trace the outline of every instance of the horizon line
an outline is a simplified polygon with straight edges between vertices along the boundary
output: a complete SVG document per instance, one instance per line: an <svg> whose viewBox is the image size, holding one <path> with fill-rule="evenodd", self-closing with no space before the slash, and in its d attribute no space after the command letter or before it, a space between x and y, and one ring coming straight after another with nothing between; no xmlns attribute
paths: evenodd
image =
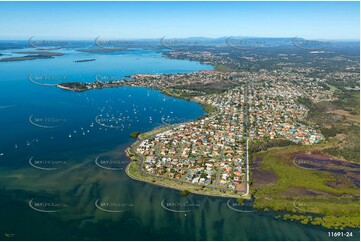
<svg viewBox="0 0 361 242"><path fill-rule="evenodd" d="M165 37L168 39L181 39L196 38L200 38L214 40L233 37L234 38L255 38L266 39L264 38L273 39L291 39L296 38L310 40L318 40L341 41L360 41L360 38L356 39L352 38L305 38L300 36L284 37L270 37L264 36L260 37L256 36L227 36L213 37L199 36L177 37L169 37L163 36L161 37L135 37L131 38L127 37L121 38L102 38L105 40L159 40ZM87 38L78 38L70 39L62 37L52 37L38 38L38 40L55 40L78 41L93 41L102 36L98 36L91 38L85 37ZM12 38L0 37L0 41L28 41L32 38L37 36L31 36L28 38Z"/></svg>

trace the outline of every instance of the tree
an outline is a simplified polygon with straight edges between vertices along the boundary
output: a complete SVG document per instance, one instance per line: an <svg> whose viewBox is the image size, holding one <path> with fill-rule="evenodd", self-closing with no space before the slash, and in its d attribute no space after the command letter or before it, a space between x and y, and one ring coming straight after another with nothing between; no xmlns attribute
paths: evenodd
<svg viewBox="0 0 361 242"><path fill-rule="evenodd" d="M183 190L181 193L182 196L188 196L190 193L190 191L188 190Z"/></svg>
<svg viewBox="0 0 361 242"><path fill-rule="evenodd" d="M240 197L240 198L237 199L237 201L240 205L244 205L245 199Z"/></svg>

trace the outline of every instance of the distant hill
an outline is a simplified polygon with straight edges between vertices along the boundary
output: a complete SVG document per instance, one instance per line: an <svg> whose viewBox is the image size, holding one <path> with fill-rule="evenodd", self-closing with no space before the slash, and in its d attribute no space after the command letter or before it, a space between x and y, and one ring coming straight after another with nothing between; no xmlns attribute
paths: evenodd
<svg viewBox="0 0 361 242"><path fill-rule="evenodd" d="M226 45L226 39L242 41L247 41L264 42L263 46L274 46L291 45L294 37L255 37L247 36L217 37L219 38L199 37L173 38L165 36L164 40L167 41L177 40L178 41L193 42L197 42L198 45L217 45L219 46ZM0 50L12 49L16 49L31 48L27 40L0 40ZM66 44L63 48L91 48L96 47L95 43L95 39L91 40L65 40ZM361 41L357 40L324 40L319 39L314 41L320 41L327 42L334 47L358 47ZM163 36L159 38L129 39L111 39L115 40L133 42L134 45L142 44L144 48L147 45L160 45L160 41ZM306 39L297 37L297 41L302 41ZM132 48L131 44L127 48ZM104 38L102 39L105 41L108 39ZM309 41L312 39L307 39Z"/></svg>

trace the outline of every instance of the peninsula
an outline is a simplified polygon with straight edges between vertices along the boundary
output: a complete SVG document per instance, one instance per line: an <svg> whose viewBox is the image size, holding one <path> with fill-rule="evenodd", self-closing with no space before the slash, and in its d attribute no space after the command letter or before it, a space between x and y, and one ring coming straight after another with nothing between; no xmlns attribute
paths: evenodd
<svg viewBox="0 0 361 242"><path fill-rule="evenodd" d="M328 228L341 229L348 227L359 227L359 197L359 156L349 148L357 145L357 129L359 125L359 114L352 100L357 100L357 93L344 88L334 80L342 75L348 86L354 86L354 81L360 78L356 71L342 72L336 70L327 74L320 70L325 67L309 67L308 62L297 67L292 64L292 57L285 59L283 65L288 67L259 68L259 70L240 68L253 58L245 62L218 52L168 52L164 54L169 58L192 59L205 62L205 57L218 70L179 74L165 74L159 75L137 74L123 80L87 83L61 83L57 87L73 91L83 91L100 88L128 86L157 89L168 95L191 100L199 103L207 110L208 114L193 121L175 123L168 117L162 117L163 126L155 130L140 134L134 144L125 151L132 161L126 168L126 172L131 178L161 186L204 195L254 200L253 207L262 210L286 211L290 214L279 215L278 218L296 220ZM318 56L310 60L315 66ZM295 62L299 63L301 56L295 56ZM347 204L347 211L341 208Z"/></svg>

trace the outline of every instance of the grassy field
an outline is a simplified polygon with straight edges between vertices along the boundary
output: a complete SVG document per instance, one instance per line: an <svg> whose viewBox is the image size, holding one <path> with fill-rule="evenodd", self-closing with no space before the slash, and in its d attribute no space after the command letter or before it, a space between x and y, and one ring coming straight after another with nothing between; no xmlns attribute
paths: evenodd
<svg viewBox="0 0 361 242"><path fill-rule="evenodd" d="M231 72L236 70L229 67L230 66L220 64L220 65L215 66L215 70L221 72Z"/></svg>
<svg viewBox="0 0 361 242"><path fill-rule="evenodd" d="M251 189L255 199L255 208L262 209L270 209L278 211L286 211L290 213L282 217L285 219L299 220L303 223L308 223L320 225L329 228L342 229L346 227L360 227L359 206L359 188L336 175L330 172L302 169L294 165L292 161L295 153L303 152L307 154L311 152L319 151L321 146L292 146L284 148L273 148L257 154L263 161L258 169L274 174L276 178L274 182L258 187L252 186ZM337 188L327 185L335 181L339 183ZM253 179L252 182L257 182Z"/></svg>
<svg viewBox="0 0 361 242"><path fill-rule="evenodd" d="M327 87L332 91L340 90L338 88L334 86L327 83L326 82Z"/></svg>
<svg viewBox="0 0 361 242"><path fill-rule="evenodd" d="M351 172L347 167L341 167L342 172L338 174L329 170L322 171L302 169L294 165L293 160L296 154L319 154L330 155L336 159L345 160L351 163L360 163L360 93L343 91L329 84L329 88L337 93L338 101L313 103L306 99L298 100L310 109L305 123L320 130L326 139L323 143L315 146L292 146L271 148L265 151L256 151L251 153L252 158L262 160L261 165L251 172L252 185L251 190L255 198L254 206L259 209L270 209L278 211L285 211L289 213L280 217L287 220L298 220L302 223L320 225L326 228L343 229L348 227L355 228L360 228L360 212L359 188L352 179L360 180L354 172L359 173L359 169Z"/></svg>

